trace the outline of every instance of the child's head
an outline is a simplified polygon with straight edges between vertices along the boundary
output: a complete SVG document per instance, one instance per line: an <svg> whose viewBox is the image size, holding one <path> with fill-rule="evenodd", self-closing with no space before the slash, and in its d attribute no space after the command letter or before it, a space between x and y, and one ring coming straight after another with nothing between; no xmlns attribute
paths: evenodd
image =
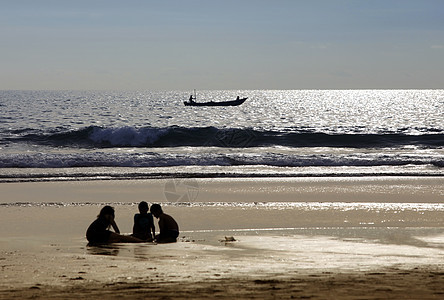
<svg viewBox="0 0 444 300"><path fill-rule="evenodd" d="M109 220L111 216L113 220L115 216L115 211L113 207L109 206L104 206L101 210L98 216L98 218Z"/></svg>
<svg viewBox="0 0 444 300"><path fill-rule="evenodd" d="M161 206L158 204L153 204L150 209L151 213L156 217L160 216L163 212Z"/></svg>
<svg viewBox="0 0 444 300"><path fill-rule="evenodd" d="M139 212L142 214L146 214L148 211L148 206L147 202L143 201L141 201L138 206Z"/></svg>

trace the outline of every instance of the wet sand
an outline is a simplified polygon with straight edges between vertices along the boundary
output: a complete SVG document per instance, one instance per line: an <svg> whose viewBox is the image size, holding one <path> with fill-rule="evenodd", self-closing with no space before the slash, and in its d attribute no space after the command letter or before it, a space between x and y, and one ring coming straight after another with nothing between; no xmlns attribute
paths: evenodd
<svg viewBox="0 0 444 300"><path fill-rule="evenodd" d="M315 274L294 276L287 279L256 279L246 278L212 279L201 282L184 283L170 282L163 283L143 282L127 282L123 281L107 284L97 284L71 283L65 287L56 287L34 286L28 289L12 290L4 293L0 292L0 297L7 299L126 299L182 299L186 298L197 299L351 299L442 299L444 292L442 288L444 282L443 273L432 268L427 268L408 270L393 268L376 272L358 273ZM72 281L83 281L77 277Z"/></svg>
<svg viewBox="0 0 444 300"><path fill-rule="evenodd" d="M444 210L442 206L444 179L432 178L329 179L313 180L244 179L200 180L190 196L194 205L167 204L165 197L165 181L101 181L1 184L0 257L1 274L0 291L1 299L145 298L214 298L353 299L441 299L444 295ZM104 203L110 203L116 207L116 220L122 232L130 232L137 203L142 200L164 204L165 210L177 219L181 228L180 241L174 244L118 244L101 247L88 246L83 234ZM423 203L423 205L398 205L401 200L408 203ZM235 242L225 242L225 236L234 236ZM198 205L212 200L216 205ZM233 202L252 205L229 205ZM269 206L269 201L279 202Z"/></svg>
<svg viewBox="0 0 444 300"><path fill-rule="evenodd" d="M173 245L115 245L107 247L92 247L68 249L67 245L51 244L33 252L21 251L12 251L1 253L2 277L0 299L72 299L163 298L173 299L188 298L250 298L265 299L269 298L300 299L440 299L444 294L444 267L442 263L443 249L418 249L411 246L364 244L332 238L299 236L284 237L280 236L242 236L235 242L212 245L183 240Z"/></svg>

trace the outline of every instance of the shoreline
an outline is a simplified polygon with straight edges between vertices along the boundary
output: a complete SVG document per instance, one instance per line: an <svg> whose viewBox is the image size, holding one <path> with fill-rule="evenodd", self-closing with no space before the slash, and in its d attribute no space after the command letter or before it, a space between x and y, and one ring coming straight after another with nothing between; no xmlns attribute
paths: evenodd
<svg viewBox="0 0 444 300"><path fill-rule="evenodd" d="M187 166L165 167L86 167L60 168L6 168L0 169L0 184L7 183L49 182L94 181L159 180L189 179L204 180L226 179L239 180L251 178L258 179L265 179L269 178L278 179L331 178L424 178L443 178L444 174L442 169L438 167L430 168L417 168L410 166L390 166L368 167L364 166L320 167L301 167L253 166Z"/></svg>
<svg viewBox="0 0 444 300"><path fill-rule="evenodd" d="M270 178L277 179L320 178L375 178L379 177L396 178L440 178L444 177L444 173L440 172L408 172L402 173L398 172L358 173L337 172L333 173L263 173L256 174L248 173L243 174L227 172L219 173L187 173L183 172L179 173L175 172L167 173L152 173L112 174L105 174L101 173L89 174L41 174L2 174L0 178L0 184L6 183L59 182L84 181L115 181L138 180L158 180L181 179L245 179L252 178L265 179Z"/></svg>

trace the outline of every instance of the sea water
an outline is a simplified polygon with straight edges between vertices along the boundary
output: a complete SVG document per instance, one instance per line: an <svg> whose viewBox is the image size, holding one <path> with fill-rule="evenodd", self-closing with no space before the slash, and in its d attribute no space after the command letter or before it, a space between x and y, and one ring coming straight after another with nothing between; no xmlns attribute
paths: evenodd
<svg viewBox="0 0 444 300"><path fill-rule="evenodd" d="M142 91L138 92L94 91L0 91L0 178L2 182L88 179L151 178L155 177L264 176L377 176L381 175L444 176L444 90L230 90L226 91L197 91L197 102L233 100L238 96L249 98L243 105L235 107L185 107L183 103L190 96L188 91Z"/></svg>
<svg viewBox="0 0 444 300"><path fill-rule="evenodd" d="M108 91L0 91L0 182L4 184L19 182L30 182L157 179L182 178L192 179L231 178L286 178L292 180L304 178L382 178L427 177L442 178L444 174L444 90L236 90L224 91L197 91L197 102L233 100L238 96L249 98L243 105L235 107L187 107L182 103L189 98L190 91L148 91L130 92ZM348 227L352 237L364 237L369 228L377 225L359 220L349 225L344 218L336 219L336 213L351 212L370 214L389 211L393 217L399 212L442 215L444 204L404 203L320 203L288 202L235 202L193 201L194 181L186 183L184 193L177 192L178 185L171 188L174 196L189 196L189 200L168 198L168 180L164 188L166 205L174 212L192 210L196 206L214 211L214 216L220 216L220 211L236 209L249 212L277 210L294 214L329 211L334 226L323 227L325 217L320 217L308 224L292 228L287 221L272 226L265 223L253 226L238 224L245 234L262 229L272 231L281 228L283 232L306 235L341 232ZM67 203L63 201L48 203L40 199L30 203L15 202L2 197L0 206L6 211L25 207L46 209L93 206L94 216L98 211L97 203ZM128 223L137 204L135 198L112 204L120 211L127 209ZM195 235L211 227L207 223L188 228L188 234ZM431 229L439 238L437 244L442 247L442 227ZM227 224L226 227L209 230L228 230L228 234L240 234ZM442 222L433 218L424 223L436 224Z"/></svg>

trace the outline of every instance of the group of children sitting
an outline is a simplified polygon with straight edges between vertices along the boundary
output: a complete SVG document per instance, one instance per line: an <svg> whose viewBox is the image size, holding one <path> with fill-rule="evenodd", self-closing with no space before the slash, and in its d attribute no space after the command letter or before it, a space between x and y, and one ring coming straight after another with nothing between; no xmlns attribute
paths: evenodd
<svg viewBox="0 0 444 300"><path fill-rule="evenodd" d="M130 235L121 235L118 227L115 221L115 213L114 208L110 206L106 206L102 208L96 220L91 223L87 230L86 235L88 241L92 244L114 243L121 242L131 242L135 243L142 242L150 242L154 241L158 243L169 243L176 242L179 234L179 228L177 222L169 215L164 213L160 205L158 204L153 204L149 210L147 202L143 201L139 203L139 213L134 215L134 220L133 233ZM153 219L153 214L158 220L160 233L156 236L155 232L155 227ZM108 229L112 226L114 233Z"/></svg>

